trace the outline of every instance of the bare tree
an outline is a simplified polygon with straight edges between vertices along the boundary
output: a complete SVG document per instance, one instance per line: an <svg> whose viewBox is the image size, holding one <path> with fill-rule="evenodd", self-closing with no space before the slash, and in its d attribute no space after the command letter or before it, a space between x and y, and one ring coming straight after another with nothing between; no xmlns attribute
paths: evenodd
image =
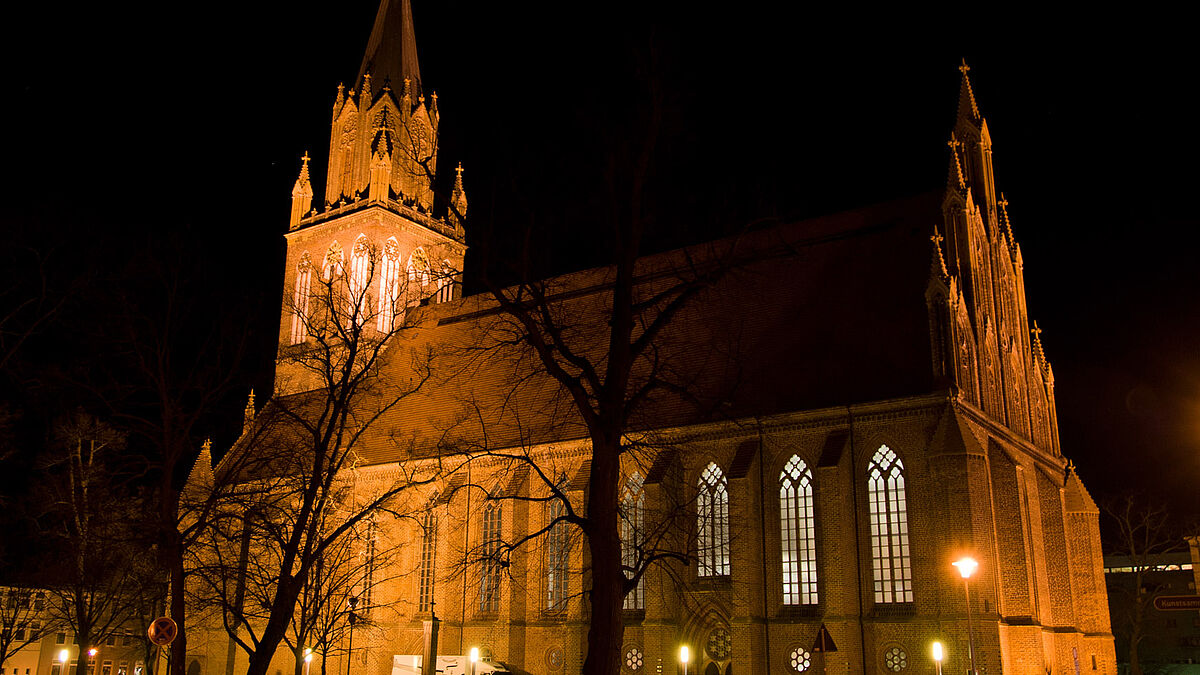
<svg viewBox="0 0 1200 675"><path fill-rule="evenodd" d="M211 501L216 504L191 566L197 574L198 594L219 612L226 631L249 657L249 675L263 675L279 645L288 638L306 590L315 593L330 586L319 579L346 541L375 517L403 515L409 508L407 492L442 475L439 462L401 463L396 476L357 467L371 437L402 438L389 413L402 401L421 389L431 377L433 353L429 347L391 348L400 334L412 328L413 312L406 310L404 298L418 299L403 288L404 279L397 279L390 299L372 298L379 252L364 242L347 271L337 259L312 275L310 291L296 295L288 308L302 328L301 339L279 351L279 373L295 379L279 386L298 392L274 397L259 413L248 408L246 430L217 468ZM381 377L382 356L387 350L390 359L411 358L411 378Z"/></svg>
<svg viewBox="0 0 1200 675"><path fill-rule="evenodd" d="M52 566L47 611L75 634L81 655L121 629L128 620L135 616L146 576L142 574L144 553L136 547L131 527L135 523L138 504L134 495L122 494L111 478L108 462L125 441L124 435L100 420L83 412L76 412L57 424L54 445L46 460L44 481L45 499L49 511L43 518L59 546L61 564Z"/></svg>
<svg viewBox="0 0 1200 675"><path fill-rule="evenodd" d="M1128 575L1122 574L1114 582L1110 576L1109 592L1116 601L1113 616L1116 632L1127 640L1131 675L1142 675L1142 667L1139 660L1139 647L1146 636L1145 627L1147 616L1153 605L1153 599L1163 588L1152 573L1161 554L1179 548L1182 539L1175 534L1167 507L1163 504L1134 495L1129 494L1105 502L1104 509L1115 532L1110 548L1111 552L1127 561Z"/></svg>

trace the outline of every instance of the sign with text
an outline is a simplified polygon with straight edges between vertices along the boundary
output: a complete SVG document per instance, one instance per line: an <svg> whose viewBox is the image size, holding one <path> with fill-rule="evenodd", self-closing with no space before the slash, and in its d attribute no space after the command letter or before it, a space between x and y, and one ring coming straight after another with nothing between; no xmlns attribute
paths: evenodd
<svg viewBox="0 0 1200 675"><path fill-rule="evenodd" d="M1177 611L1200 610L1200 595L1193 595L1189 596L1181 595L1176 596L1160 596L1155 598L1153 602L1155 608L1161 611Z"/></svg>

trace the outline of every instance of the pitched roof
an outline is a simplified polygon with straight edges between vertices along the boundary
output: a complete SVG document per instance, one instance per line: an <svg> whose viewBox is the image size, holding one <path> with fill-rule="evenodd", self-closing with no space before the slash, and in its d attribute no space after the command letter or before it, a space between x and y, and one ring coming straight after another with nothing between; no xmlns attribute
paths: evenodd
<svg viewBox="0 0 1200 675"><path fill-rule="evenodd" d="M401 92L407 78L416 92L421 92L421 81L410 0L381 0L380 4L359 71L354 83L360 87L364 76L369 72L375 87L380 88L387 82L394 91Z"/></svg>

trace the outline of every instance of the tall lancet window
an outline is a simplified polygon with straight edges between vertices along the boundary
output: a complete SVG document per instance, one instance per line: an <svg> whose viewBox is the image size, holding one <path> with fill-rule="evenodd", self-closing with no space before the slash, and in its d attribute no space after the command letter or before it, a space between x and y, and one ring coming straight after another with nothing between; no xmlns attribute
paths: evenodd
<svg viewBox="0 0 1200 675"><path fill-rule="evenodd" d="M730 542L728 488L727 480L715 463L709 463L702 473L698 482L697 521L697 548L699 561L698 576L703 577L728 576L730 572Z"/></svg>
<svg viewBox="0 0 1200 675"><path fill-rule="evenodd" d="M783 600L784 605L816 605L818 601L815 525L811 471L804 461L794 454L786 464L780 475L780 505Z"/></svg>
<svg viewBox="0 0 1200 675"><path fill-rule="evenodd" d="M550 499L547 508L547 524L549 528L546 538L545 560L546 580L546 598L545 609L550 612L560 612L566 609L569 547L567 523L554 521L564 516L565 506L561 499ZM557 491L565 496L567 485L565 477L558 482Z"/></svg>
<svg viewBox="0 0 1200 675"><path fill-rule="evenodd" d="M388 333L394 330L398 307L396 302L400 296L400 256L398 244L396 238L392 237L384 244L382 259L382 272L380 276L379 302L378 313L378 328L380 332Z"/></svg>
<svg viewBox="0 0 1200 675"><path fill-rule="evenodd" d="M419 586L419 612L431 612L433 607L434 578L435 572L437 532L437 518L434 508L436 501L436 497L431 501L428 509L421 520L422 534L420 553Z"/></svg>
<svg viewBox="0 0 1200 675"><path fill-rule="evenodd" d="M911 560L909 546L904 469L902 462L888 446L883 445L876 452L867 468L871 545L874 579L874 602L879 603L905 603L913 601Z"/></svg>
<svg viewBox="0 0 1200 675"><path fill-rule="evenodd" d="M481 612L494 613L499 611L500 599L499 589L501 580L502 512L501 491L498 486L490 493L484 509L481 536L481 553L483 562L480 579L480 595L479 608Z"/></svg>
<svg viewBox="0 0 1200 675"><path fill-rule="evenodd" d="M644 480L640 472L634 471L626 481L620 497L620 531L622 550L622 563L627 578L631 578L641 562L645 540L645 501ZM639 577L636 587L625 596L624 610L644 610L644 577Z"/></svg>
<svg viewBox="0 0 1200 675"><path fill-rule="evenodd" d="M362 551L363 563L363 582L360 597L360 602L365 612L369 612L374 603L374 589L376 582L377 552L377 523L373 515L366 518L365 532Z"/></svg>
<svg viewBox="0 0 1200 675"><path fill-rule="evenodd" d="M430 282L430 265L428 257L422 248L416 248L410 256L407 267L407 304L411 306L418 304L424 298L424 291Z"/></svg>
<svg viewBox="0 0 1200 675"><path fill-rule="evenodd" d="M310 255L306 252L302 256L297 268L293 299L293 314L291 330L291 344L298 344L306 340L308 336L308 323L310 319L309 308L309 301L311 290L311 277L312 265Z"/></svg>
<svg viewBox="0 0 1200 675"><path fill-rule="evenodd" d="M352 251L349 284L349 294L347 310L354 324L361 325L365 322L365 315L368 310L367 294L373 270L371 247L369 242L365 235L361 235L357 238Z"/></svg>

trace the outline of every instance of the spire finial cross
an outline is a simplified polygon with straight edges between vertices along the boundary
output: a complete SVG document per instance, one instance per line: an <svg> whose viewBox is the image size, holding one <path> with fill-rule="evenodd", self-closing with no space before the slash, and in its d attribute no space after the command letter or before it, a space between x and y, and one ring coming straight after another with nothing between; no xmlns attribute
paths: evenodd
<svg viewBox="0 0 1200 675"><path fill-rule="evenodd" d="M307 151L306 150L304 154L302 157L302 161L306 166L310 159L309 155Z"/></svg>
<svg viewBox="0 0 1200 675"><path fill-rule="evenodd" d="M1040 335L1043 331L1038 326L1037 322L1035 321L1032 329L1029 331L1034 334L1036 338L1040 339Z"/></svg>
<svg viewBox="0 0 1200 675"><path fill-rule="evenodd" d="M961 64L958 68L963 75L966 76L970 69L970 68L963 57Z"/></svg>
<svg viewBox="0 0 1200 675"><path fill-rule="evenodd" d="M939 247L944 239L939 230L935 226L935 233L929 238L935 245Z"/></svg>
<svg viewBox="0 0 1200 675"><path fill-rule="evenodd" d="M957 139L952 133L950 140L946 143L952 150L957 150L961 144Z"/></svg>
<svg viewBox="0 0 1200 675"><path fill-rule="evenodd" d="M1006 209L1009 203L1005 196L1003 192L1002 192L998 201L997 204Z"/></svg>
<svg viewBox="0 0 1200 675"><path fill-rule="evenodd" d="M461 162L459 162L455 170L458 178L461 179L461 178L463 171L463 167Z"/></svg>

